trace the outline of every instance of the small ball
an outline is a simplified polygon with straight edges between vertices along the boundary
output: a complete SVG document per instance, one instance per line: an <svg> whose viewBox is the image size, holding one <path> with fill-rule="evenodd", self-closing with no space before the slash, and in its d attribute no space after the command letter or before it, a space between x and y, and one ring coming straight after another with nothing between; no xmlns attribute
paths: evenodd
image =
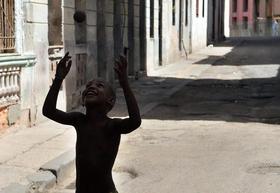
<svg viewBox="0 0 280 193"><path fill-rule="evenodd" d="M81 11L76 11L73 16L74 20L79 23L84 22L86 18L86 16L85 12Z"/></svg>

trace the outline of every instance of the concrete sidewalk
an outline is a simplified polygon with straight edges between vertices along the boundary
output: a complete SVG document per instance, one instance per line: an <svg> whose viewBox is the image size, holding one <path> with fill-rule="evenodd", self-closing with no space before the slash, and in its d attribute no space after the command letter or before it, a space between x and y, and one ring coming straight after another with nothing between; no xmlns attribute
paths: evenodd
<svg viewBox="0 0 280 193"><path fill-rule="evenodd" d="M74 150L76 136L75 131L72 127L59 124L52 121L47 121L30 128L14 128L0 137L0 193L7 193L42 192L56 185L63 177L67 173L67 169L71 168L74 164ZM222 57L228 51L230 51L229 47L225 48L222 47L214 48L209 47L189 56L188 60L186 60L160 68L152 72L149 77L145 77L131 83L132 88L138 101L142 115L149 111L159 104L163 100L170 96L180 89L186 84L196 78L201 73L208 68L212 64L207 64L199 65L198 62L215 54L217 58ZM122 94L122 90L118 87L117 92L117 102L110 116L115 116L122 117L127 115L125 100Z"/></svg>

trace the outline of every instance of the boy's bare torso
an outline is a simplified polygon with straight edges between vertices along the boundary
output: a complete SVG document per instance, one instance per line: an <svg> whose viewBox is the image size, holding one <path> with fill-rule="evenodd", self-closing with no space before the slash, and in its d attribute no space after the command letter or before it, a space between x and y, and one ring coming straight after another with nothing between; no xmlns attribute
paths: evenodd
<svg viewBox="0 0 280 193"><path fill-rule="evenodd" d="M107 120L101 121L93 124L90 119L88 119L86 115L81 114L80 119L75 127L77 132L76 153L77 183L76 186L76 193L91 192L112 192L116 190L113 182L112 175L112 168L117 154L120 141L120 133L117 132L117 128L114 128L116 120L108 118ZM106 188L106 190L102 189Z"/></svg>

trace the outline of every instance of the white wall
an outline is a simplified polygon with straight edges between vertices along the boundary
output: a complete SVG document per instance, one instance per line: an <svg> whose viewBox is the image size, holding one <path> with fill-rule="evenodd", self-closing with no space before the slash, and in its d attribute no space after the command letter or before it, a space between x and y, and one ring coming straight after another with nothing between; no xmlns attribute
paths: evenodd
<svg viewBox="0 0 280 193"><path fill-rule="evenodd" d="M230 1L226 0L225 2L225 6L224 21L224 35L227 37L231 36L230 35L230 25L229 27L230 23L229 25L230 17Z"/></svg>
<svg viewBox="0 0 280 193"><path fill-rule="evenodd" d="M192 52L194 52L202 48L206 47L207 43L207 28L208 2L209 1L205 0L204 13L204 17L202 17L202 6L203 0L199 0L199 17L196 16L196 0L192 0L192 29L191 27L192 33L192 39L191 37L192 45L192 49L191 47Z"/></svg>

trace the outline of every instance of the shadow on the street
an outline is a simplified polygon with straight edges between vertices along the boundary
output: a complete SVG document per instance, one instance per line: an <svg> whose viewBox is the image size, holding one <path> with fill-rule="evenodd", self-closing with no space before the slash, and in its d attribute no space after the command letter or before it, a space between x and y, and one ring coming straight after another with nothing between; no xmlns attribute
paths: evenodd
<svg viewBox="0 0 280 193"><path fill-rule="evenodd" d="M280 112L279 83L277 78L273 78L269 79L255 79L233 80L224 80L212 79L196 80L188 84L182 89L173 95L170 99L166 100L154 109L146 114L143 118L148 119L173 120L218 120L240 122L258 122L276 124L280 124Z"/></svg>
<svg viewBox="0 0 280 193"><path fill-rule="evenodd" d="M277 76L269 78L258 78L235 80L203 79L193 80L182 89L176 93L170 98L166 100L154 109L146 114L143 118L146 119L173 120L215 120L239 122L255 122L275 124L280 124L280 104L279 69ZM222 59L217 60L213 65L253 65L280 64L280 57L279 52L280 42L280 38L263 38L261 39L254 39L244 40L234 49ZM197 64L209 64L214 58L210 58L197 62ZM253 50L250 52L244 50L248 48ZM269 52L263 50L268 48ZM178 79L175 81L184 81Z"/></svg>

